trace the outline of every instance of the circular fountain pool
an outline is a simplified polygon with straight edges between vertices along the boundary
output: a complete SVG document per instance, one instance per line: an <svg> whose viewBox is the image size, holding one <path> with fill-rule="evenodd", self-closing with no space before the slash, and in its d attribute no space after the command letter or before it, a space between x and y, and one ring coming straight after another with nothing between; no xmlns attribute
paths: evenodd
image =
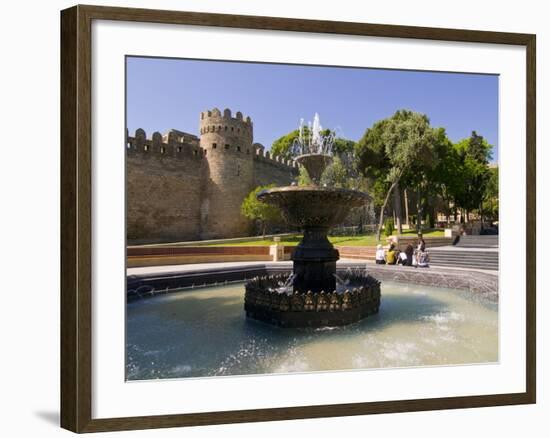
<svg viewBox="0 0 550 438"><path fill-rule="evenodd" d="M348 326L332 328L302 329L282 329L246 318L243 309L244 284L203 288L172 293L129 303L127 307L127 348L126 375L128 380L301 372L378 368L482 363L498 361L498 309L495 301L482 295L467 291L385 281L382 285L383 300L378 314Z"/></svg>

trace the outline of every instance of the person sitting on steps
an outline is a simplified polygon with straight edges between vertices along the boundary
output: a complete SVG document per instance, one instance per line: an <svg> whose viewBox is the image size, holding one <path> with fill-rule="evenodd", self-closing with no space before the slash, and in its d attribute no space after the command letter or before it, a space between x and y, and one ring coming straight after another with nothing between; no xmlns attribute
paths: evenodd
<svg viewBox="0 0 550 438"><path fill-rule="evenodd" d="M399 254L400 257L400 261L403 266L412 266L413 264L413 259L414 249L412 245L408 244L405 250Z"/></svg>
<svg viewBox="0 0 550 438"><path fill-rule="evenodd" d="M388 265L394 265L397 263L398 255L399 252L396 247L394 243L392 242L387 252L386 261Z"/></svg>
<svg viewBox="0 0 550 438"><path fill-rule="evenodd" d="M423 252L425 252L426 246L426 244L421 233L418 234L417 250Z"/></svg>
<svg viewBox="0 0 550 438"><path fill-rule="evenodd" d="M418 267L428 267L429 258L428 254L426 250L426 244L423 238L421 232L418 235L418 241L416 250L414 253L414 260L413 264Z"/></svg>
<svg viewBox="0 0 550 438"><path fill-rule="evenodd" d="M378 244L377 247L375 258L376 265L377 264L386 264L385 250L383 248L381 244Z"/></svg>

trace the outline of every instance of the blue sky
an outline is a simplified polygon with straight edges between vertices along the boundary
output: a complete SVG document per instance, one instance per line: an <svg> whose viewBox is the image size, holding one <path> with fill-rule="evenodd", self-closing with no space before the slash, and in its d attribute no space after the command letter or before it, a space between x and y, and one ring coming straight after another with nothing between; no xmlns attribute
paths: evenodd
<svg viewBox="0 0 550 438"><path fill-rule="evenodd" d="M433 126L444 126L451 141L456 141L469 136L473 129L494 146L493 160L498 159L498 76L490 75L336 67L328 67L154 58L128 57L127 62L127 125L131 134L138 128L144 128L148 137L155 131L164 132L173 128L198 135L199 112L216 107L220 109L228 108L250 116L254 125L254 141L262 143L268 148L275 139L298 127L300 119L312 120L315 112L319 113L323 128L336 129L338 135L357 141L374 122L392 115L398 109L404 108L427 114Z"/></svg>

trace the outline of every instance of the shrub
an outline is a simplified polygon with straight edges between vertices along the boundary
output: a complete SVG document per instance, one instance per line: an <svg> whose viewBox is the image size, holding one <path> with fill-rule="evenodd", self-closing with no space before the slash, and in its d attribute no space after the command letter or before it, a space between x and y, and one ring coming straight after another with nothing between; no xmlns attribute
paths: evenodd
<svg viewBox="0 0 550 438"><path fill-rule="evenodd" d="M393 218L387 218L384 225L384 234L387 236L391 236L394 232L395 228L394 227L394 223Z"/></svg>
<svg viewBox="0 0 550 438"><path fill-rule="evenodd" d="M258 221L261 227L262 235L265 235L266 229L268 224L272 225L281 222L280 210L274 206L258 200L257 195L263 190L274 187L273 183L272 185L260 186L251 191L243 201L241 205L241 214L247 218L254 221Z"/></svg>

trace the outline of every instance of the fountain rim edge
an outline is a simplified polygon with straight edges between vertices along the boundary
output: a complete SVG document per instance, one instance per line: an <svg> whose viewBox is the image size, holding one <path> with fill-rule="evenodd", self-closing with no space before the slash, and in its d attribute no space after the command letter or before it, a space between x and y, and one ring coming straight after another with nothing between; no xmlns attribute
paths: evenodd
<svg viewBox="0 0 550 438"><path fill-rule="evenodd" d="M371 197L365 192L358 190L344 188L330 187L326 187L314 185L304 185L302 186L287 186L277 187L261 190L257 195L258 199L259 198L264 195L272 193L300 192L307 193L337 193L358 195L367 198Z"/></svg>

